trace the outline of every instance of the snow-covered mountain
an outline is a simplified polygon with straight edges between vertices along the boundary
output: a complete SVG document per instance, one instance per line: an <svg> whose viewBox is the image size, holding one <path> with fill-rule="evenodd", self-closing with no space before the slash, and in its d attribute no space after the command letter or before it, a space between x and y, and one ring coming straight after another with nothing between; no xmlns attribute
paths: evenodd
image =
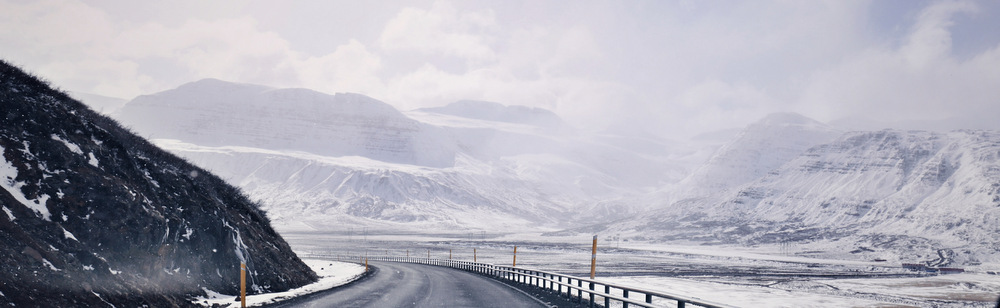
<svg viewBox="0 0 1000 308"><path fill-rule="evenodd" d="M680 183L677 195L685 197L692 197L717 193L763 176L798 156L813 146L831 141L843 133L819 122L795 113L774 113L748 126L737 135L735 139L718 149L707 162L702 165Z"/></svg>
<svg viewBox="0 0 1000 308"><path fill-rule="evenodd" d="M537 126L550 127L558 128L566 124L554 113L548 110L523 106L506 106L498 103L481 101L463 100L441 107L417 109L421 111L458 116L467 118L503 122L529 124Z"/></svg>
<svg viewBox="0 0 1000 308"><path fill-rule="evenodd" d="M302 89L279 89L207 79L161 93L138 97L122 109L120 119L164 148L214 172L247 190L252 198L261 200L277 225L322 229L341 228L349 224L380 224L384 226L495 229L563 227L596 215L608 220L634 214L642 205L627 200L668 183L676 183L688 172L670 149L654 149L657 143L646 143L641 151L625 137L589 135L568 127L557 116L545 110L483 102L461 102L439 108L400 112L385 103L357 94L329 95ZM604 214L610 204L616 209Z"/></svg>
<svg viewBox="0 0 1000 308"><path fill-rule="evenodd" d="M256 85L231 83L213 79L207 79L183 85L176 89L150 95L138 96L121 109L119 119L141 133L156 139L177 139L205 146L243 146L286 151L300 151L329 156L362 156L388 162L437 167L451 166L454 162L455 150L441 130L420 123L407 117L388 104L357 94L345 94L329 95L305 89L275 89Z"/></svg>
<svg viewBox="0 0 1000 308"><path fill-rule="evenodd" d="M781 166L745 183L737 185L724 194L693 197L679 201L653 215L611 226L609 230L650 238L757 244L788 242L812 248L836 250L846 254L850 251L858 257L941 264L997 261L1000 241L996 236L1000 222L1000 132L967 130L944 133L884 130L875 132L850 132L830 143L814 146Z"/></svg>

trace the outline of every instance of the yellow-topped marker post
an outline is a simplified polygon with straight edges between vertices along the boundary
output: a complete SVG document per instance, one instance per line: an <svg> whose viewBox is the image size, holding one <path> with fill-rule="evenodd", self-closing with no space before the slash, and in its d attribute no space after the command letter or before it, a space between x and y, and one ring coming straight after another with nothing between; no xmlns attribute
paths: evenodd
<svg viewBox="0 0 1000 308"><path fill-rule="evenodd" d="M592 251L591 268L590 275L590 279L594 279L595 278L596 268L596 257L597 239L597 235L594 235L593 240Z"/></svg>
<svg viewBox="0 0 1000 308"><path fill-rule="evenodd" d="M246 267L245 263L241 263L240 278L240 291L241 307L245 308L246 306Z"/></svg>

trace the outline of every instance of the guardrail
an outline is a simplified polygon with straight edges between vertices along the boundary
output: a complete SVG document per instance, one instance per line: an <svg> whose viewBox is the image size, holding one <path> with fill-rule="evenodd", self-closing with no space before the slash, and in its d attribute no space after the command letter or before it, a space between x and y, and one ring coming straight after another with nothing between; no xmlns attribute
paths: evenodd
<svg viewBox="0 0 1000 308"><path fill-rule="evenodd" d="M413 263L449 267L539 288L565 297L570 300L580 302L589 301L589 307L595 307L599 298L603 299L603 307L609 307L613 303L619 303L625 308L632 306L643 307L666 307L670 304L674 304L679 308L685 308L691 305L695 307L718 308L728 308L732 306L712 302L696 298L623 286L597 280L566 275L545 271L482 263L463 261L407 257L369 257L373 261Z"/></svg>

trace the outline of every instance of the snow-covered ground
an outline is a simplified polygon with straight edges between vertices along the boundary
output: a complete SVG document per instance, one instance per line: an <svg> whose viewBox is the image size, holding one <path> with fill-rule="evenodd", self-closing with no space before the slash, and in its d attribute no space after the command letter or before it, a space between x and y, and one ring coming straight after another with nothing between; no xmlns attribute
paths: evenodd
<svg viewBox="0 0 1000 308"><path fill-rule="evenodd" d="M967 274L937 275L906 270L898 263L848 260L824 257L779 246L747 247L728 245L665 244L629 241L620 242L601 237L599 241L597 263L597 279L642 289L678 294L743 307L991 307L1000 293L1000 275L987 274L1000 264L986 264L966 268ZM426 234L354 230L342 233L299 233L286 231L282 234L301 255L349 258L364 256L405 256L463 260L508 265L513 262L513 246L518 246L517 263L519 267L548 270L571 275L586 276L589 271L590 238L585 236L554 237L522 233L487 233L479 232ZM672 303L663 302L664 306L672 307Z"/></svg>
<svg viewBox="0 0 1000 308"><path fill-rule="evenodd" d="M359 264L317 259L302 259L308 265L320 276L320 280L314 283L284 292L250 295L246 297L247 306L258 306L278 302L287 299L321 291L346 284L357 279L364 273L365 267ZM218 304L224 307L240 307L240 302L237 295L222 294L206 289L207 297L194 298L193 303L208 307Z"/></svg>

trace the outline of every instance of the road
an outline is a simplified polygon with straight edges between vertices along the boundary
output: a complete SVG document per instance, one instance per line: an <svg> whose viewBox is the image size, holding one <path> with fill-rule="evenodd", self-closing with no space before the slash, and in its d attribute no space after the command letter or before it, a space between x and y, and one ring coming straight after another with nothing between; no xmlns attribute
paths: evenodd
<svg viewBox="0 0 1000 308"><path fill-rule="evenodd" d="M348 285L279 303L272 307L548 307L532 297L497 281L474 274L450 268L419 264L387 262L372 263L376 272L367 278Z"/></svg>

